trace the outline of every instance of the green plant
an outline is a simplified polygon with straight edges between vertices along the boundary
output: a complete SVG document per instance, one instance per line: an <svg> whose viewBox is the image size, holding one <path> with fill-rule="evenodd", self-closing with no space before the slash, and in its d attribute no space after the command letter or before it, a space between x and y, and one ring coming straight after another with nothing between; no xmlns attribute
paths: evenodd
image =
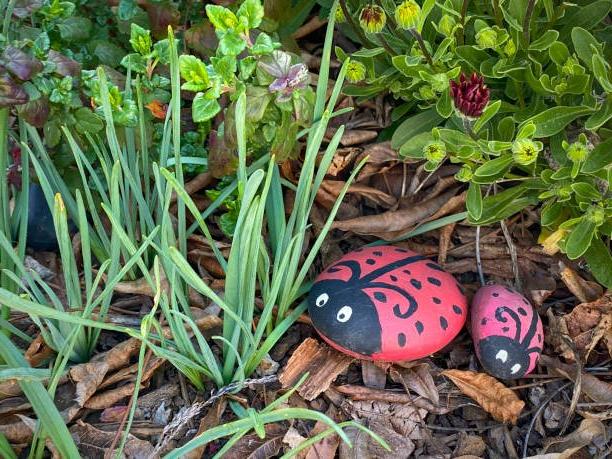
<svg viewBox="0 0 612 459"><path fill-rule="evenodd" d="M610 48L605 46L604 20L611 8L610 1L582 2L576 5L553 1L539 2L531 0L505 3L494 0L485 2L449 1L440 2L407 0L403 2L382 1L377 8L382 26L364 25L363 18L375 19L363 2L341 1L340 5L347 22L343 28L365 46L351 56L366 68L364 80L344 89L347 94L365 97L388 91L401 102L393 111L392 144L405 157L426 159L425 170L432 172L447 161L461 166L455 178L468 184L467 207L470 222L476 225L490 224L504 219L531 205L542 205L542 239L550 251L562 250L572 259L585 256L595 277L607 286L612 285L610 270L612 257L604 242L612 236L612 202L609 187L612 160L608 152L612 111L612 75L610 71ZM337 55L342 61L348 56L337 47Z"/></svg>

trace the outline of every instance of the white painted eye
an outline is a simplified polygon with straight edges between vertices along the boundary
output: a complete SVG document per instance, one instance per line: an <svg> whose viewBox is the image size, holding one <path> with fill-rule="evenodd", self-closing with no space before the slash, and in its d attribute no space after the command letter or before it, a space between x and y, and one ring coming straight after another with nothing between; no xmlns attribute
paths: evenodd
<svg viewBox="0 0 612 459"><path fill-rule="evenodd" d="M516 374L521 369L521 365L517 363L511 367L511 374Z"/></svg>
<svg viewBox="0 0 612 459"><path fill-rule="evenodd" d="M352 308L349 306L344 306L338 311L337 316L337 320L340 322L346 322L351 318L352 314Z"/></svg>
<svg viewBox="0 0 612 459"><path fill-rule="evenodd" d="M329 299L329 295L325 293L322 293L322 294L318 296L315 302L316 306L318 307L322 307L327 303Z"/></svg>
<svg viewBox="0 0 612 459"><path fill-rule="evenodd" d="M504 364L507 360L508 355L507 351L502 349L503 350L499 350L495 357L497 360L501 360Z"/></svg>

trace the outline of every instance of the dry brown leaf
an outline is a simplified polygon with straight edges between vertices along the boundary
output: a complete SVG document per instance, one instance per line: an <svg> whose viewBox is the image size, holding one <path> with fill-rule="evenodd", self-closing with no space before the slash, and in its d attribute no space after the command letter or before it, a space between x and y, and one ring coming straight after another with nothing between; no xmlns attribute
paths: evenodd
<svg viewBox="0 0 612 459"><path fill-rule="evenodd" d="M103 459L116 434L115 432L106 432L98 429L78 419L75 425L69 429L76 444L83 456L92 459ZM129 433L127 441L123 450L123 456L127 459L153 459L160 456L154 454L154 448L149 442L139 439Z"/></svg>
<svg viewBox="0 0 612 459"><path fill-rule="evenodd" d="M336 177L339 173L346 169L350 164L352 164L356 156L361 152L361 148L352 147L347 148L341 148L337 149L333 157L329 168L326 175L328 175Z"/></svg>
<svg viewBox="0 0 612 459"><path fill-rule="evenodd" d="M205 416L201 419L198 430L194 438L206 431L220 424L222 416L227 406L227 402L225 398L220 398L208 410ZM207 445L203 445L185 454L184 459L200 459L203 455Z"/></svg>
<svg viewBox="0 0 612 459"><path fill-rule="evenodd" d="M561 262L560 263L561 271L560 273L561 279L572 293L583 303L591 302L602 296L603 292L602 286L594 282L589 282L584 279L575 271Z"/></svg>
<svg viewBox="0 0 612 459"><path fill-rule="evenodd" d="M595 402L600 403L609 403L612 399L612 384L604 381L588 373L583 372L581 376L581 391ZM576 380L575 376L576 372L575 365L565 364L556 359L543 354L540 359L541 363L550 369L555 373L575 382Z"/></svg>
<svg viewBox="0 0 612 459"><path fill-rule="evenodd" d="M373 235L384 238L393 239L389 235L408 232L415 226L433 215L455 195L456 189L452 190L437 197L420 203L408 209L385 212L381 214L363 216L352 219L334 222L333 227L344 231L351 231L358 234Z"/></svg>
<svg viewBox="0 0 612 459"><path fill-rule="evenodd" d="M394 430L389 424L383 421L375 420L370 423L368 427L383 438L389 445L391 451L386 450L376 442L366 433L359 429L351 427L344 430L354 446L351 449L344 441L340 445L339 459L405 459L410 458L415 449L414 443L408 438Z"/></svg>
<svg viewBox="0 0 612 459"><path fill-rule="evenodd" d="M312 338L308 338L296 349L279 375L279 380L284 388L292 386L308 371L310 377L298 388L298 393L307 400L312 400L327 389L340 373L344 372L353 360L353 358L336 351L330 347Z"/></svg>
<svg viewBox="0 0 612 459"><path fill-rule="evenodd" d="M326 437L314 444L306 450L305 459L334 459L340 443L340 439L338 435L333 434ZM310 437L318 434L330 428L327 424L321 421L317 421L310 433ZM339 422L338 410L332 403L326 413L326 415L335 421Z"/></svg>
<svg viewBox="0 0 612 459"><path fill-rule="evenodd" d="M29 363L31 367L38 367L42 363L50 358L55 354L55 351L46 345L42 336L39 334L30 344L24 355L24 356Z"/></svg>
<svg viewBox="0 0 612 459"><path fill-rule="evenodd" d="M25 416L14 416L3 416L0 422L0 434L4 435L9 442L14 444L21 443L30 443L33 433L24 420ZM32 422L36 422L33 419Z"/></svg>
<svg viewBox="0 0 612 459"><path fill-rule="evenodd" d="M262 440L257 434L253 433L246 435L233 445L227 453L223 457L226 459L267 459L275 456L279 453L283 443L283 437L287 431L287 427L280 424L267 424L265 427L266 437Z"/></svg>
<svg viewBox="0 0 612 459"><path fill-rule="evenodd" d="M375 204L385 208L390 208L396 205L398 199L376 188L360 184L353 184L348 188L347 193L356 195L370 200ZM332 205L338 197L342 189L345 185L345 181L335 180L324 180L321 185L321 188L328 193L333 200Z"/></svg>
<svg viewBox="0 0 612 459"><path fill-rule="evenodd" d="M342 408L346 412L355 420L371 422L376 421L387 423L394 430L400 434L411 439L423 439L424 420L428 413L425 409L414 406L416 405L392 403L382 401L364 400L346 400Z"/></svg>
<svg viewBox="0 0 612 459"><path fill-rule="evenodd" d="M515 392L507 388L500 382L488 374L453 369L442 371L441 374L447 377L465 394L474 400L497 420L503 422L510 422L515 425L519 415L524 407L525 403L519 399Z"/></svg>
<svg viewBox="0 0 612 459"><path fill-rule="evenodd" d="M106 375L109 369L109 365L105 362L94 362L92 363L86 363L74 366L70 370L70 375L73 381L76 382L76 396L75 400L81 408L85 403L96 391Z"/></svg>
<svg viewBox="0 0 612 459"><path fill-rule="evenodd" d="M480 457L484 455L486 448L486 444L480 436L474 435L469 435L463 432L459 432L459 438L457 444L453 453L453 457L469 456L476 457Z"/></svg>
<svg viewBox="0 0 612 459"><path fill-rule="evenodd" d="M362 144L374 140L378 135L377 131L363 130L354 129L352 130L345 130L340 141L340 144L345 147ZM331 140L337 129L333 128L328 128L325 135L326 140Z"/></svg>
<svg viewBox="0 0 612 459"><path fill-rule="evenodd" d="M584 419L575 431L563 437L544 439L545 446L543 452L561 453L569 449L577 448L581 448L593 443L599 443L604 444L606 435L606 427L601 421L593 419Z"/></svg>
<svg viewBox="0 0 612 459"><path fill-rule="evenodd" d="M402 368L392 369L390 373L391 377L394 381L403 385L406 392L413 391L419 395L430 400L437 406L439 402L439 394L430 372L430 368L427 363L423 363L407 368Z"/></svg>

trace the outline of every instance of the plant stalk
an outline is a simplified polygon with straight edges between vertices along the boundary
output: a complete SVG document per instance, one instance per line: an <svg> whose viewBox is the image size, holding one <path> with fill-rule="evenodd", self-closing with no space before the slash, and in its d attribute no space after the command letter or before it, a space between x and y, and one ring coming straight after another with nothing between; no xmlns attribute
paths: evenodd
<svg viewBox="0 0 612 459"><path fill-rule="evenodd" d="M469 6L469 0L463 0L461 11L461 27L458 29L457 34L457 44L459 45L463 45L464 43L464 36L465 18L467 14L468 4Z"/></svg>
<svg viewBox="0 0 612 459"><path fill-rule="evenodd" d="M419 46L429 65L433 67L434 64L433 59L431 55L427 49L425 45L425 43L421 35L416 29L412 28L411 27L410 32L417 42Z"/></svg>
<svg viewBox="0 0 612 459"><path fill-rule="evenodd" d="M0 229L10 241L12 238L10 225L9 196L9 192L7 172L8 164L8 124L9 108L0 108L0 210L1 214L0 225ZM0 273L0 287L10 289L11 281L5 273L4 269L10 269L12 265L9 255L0 250L0 269L3 269ZM4 305L0 308L0 318L7 320L10 313L8 306ZM9 334L8 330L3 330L5 334Z"/></svg>
<svg viewBox="0 0 612 459"><path fill-rule="evenodd" d="M369 40L366 36L361 27L356 24L353 18L350 13L346 4L346 0L339 0L339 3L345 17L349 25L357 35L364 45L371 48L373 48L377 46Z"/></svg>
<svg viewBox="0 0 612 459"><path fill-rule="evenodd" d="M531 20L534 10L536 0L528 0L528 2L522 26L523 28L523 43L524 49L528 49L530 38L530 24Z"/></svg>

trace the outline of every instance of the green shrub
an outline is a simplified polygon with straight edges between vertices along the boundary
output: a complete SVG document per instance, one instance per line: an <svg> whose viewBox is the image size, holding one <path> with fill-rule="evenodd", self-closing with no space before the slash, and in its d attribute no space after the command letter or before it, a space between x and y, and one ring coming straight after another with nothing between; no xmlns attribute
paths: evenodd
<svg viewBox="0 0 612 459"><path fill-rule="evenodd" d="M351 55L366 69L363 81L345 88L346 93L364 98L387 91L399 102L393 114L392 144L403 157L426 159L425 169L432 172L445 162L461 165L455 178L469 184L467 207L470 222L475 225L485 225L507 218L528 206L540 205L542 210L540 239L551 254L560 249L571 259L585 256L595 277L608 286L612 285L612 257L604 242L612 236L612 199L609 188L612 165L610 149L612 106L612 75L610 71L610 48L606 46L606 19L612 6L608 0L570 4L565 2L524 0L515 2L405 1L399 4L389 0L381 2L385 22L378 32L363 24L363 17L374 17L366 10L374 7L355 1L340 1L342 11L347 20L342 29L363 43L364 48ZM348 56L337 47L337 55L342 61Z"/></svg>

